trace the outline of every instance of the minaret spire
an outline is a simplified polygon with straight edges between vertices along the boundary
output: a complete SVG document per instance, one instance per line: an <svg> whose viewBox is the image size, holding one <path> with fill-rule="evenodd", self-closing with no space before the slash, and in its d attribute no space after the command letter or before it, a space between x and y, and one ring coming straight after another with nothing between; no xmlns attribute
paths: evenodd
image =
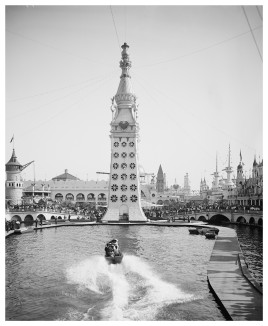
<svg viewBox="0 0 268 326"><path fill-rule="evenodd" d="M231 154L230 145L229 143L228 158L228 165L224 170L226 171L227 175L226 186L229 187L233 187L234 185L231 179L231 174L233 171L233 170L231 166L231 160L230 158Z"/></svg>

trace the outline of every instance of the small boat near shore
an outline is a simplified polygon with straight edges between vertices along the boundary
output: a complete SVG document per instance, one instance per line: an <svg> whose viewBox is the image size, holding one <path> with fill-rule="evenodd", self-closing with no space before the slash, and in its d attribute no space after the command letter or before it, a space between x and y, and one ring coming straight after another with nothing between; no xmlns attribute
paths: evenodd
<svg viewBox="0 0 268 326"><path fill-rule="evenodd" d="M216 237L216 233L213 231L209 231L205 233L205 237L208 239L215 239Z"/></svg>
<svg viewBox="0 0 268 326"><path fill-rule="evenodd" d="M189 228L189 233L192 234L196 234L194 235L199 234L199 232L198 228Z"/></svg>
<svg viewBox="0 0 268 326"><path fill-rule="evenodd" d="M204 235L208 232L213 232L217 235L219 232L219 230L215 228L203 228L199 230L199 233L202 235Z"/></svg>

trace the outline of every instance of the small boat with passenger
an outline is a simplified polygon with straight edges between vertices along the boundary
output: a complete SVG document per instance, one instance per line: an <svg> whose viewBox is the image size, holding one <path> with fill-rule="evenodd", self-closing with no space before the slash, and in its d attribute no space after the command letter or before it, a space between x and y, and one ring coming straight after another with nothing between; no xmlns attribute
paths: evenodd
<svg viewBox="0 0 268 326"><path fill-rule="evenodd" d="M105 249L105 258L109 265L110 264L118 264L122 262L123 256L119 248L118 240L117 239L113 239L106 244Z"/></svg>

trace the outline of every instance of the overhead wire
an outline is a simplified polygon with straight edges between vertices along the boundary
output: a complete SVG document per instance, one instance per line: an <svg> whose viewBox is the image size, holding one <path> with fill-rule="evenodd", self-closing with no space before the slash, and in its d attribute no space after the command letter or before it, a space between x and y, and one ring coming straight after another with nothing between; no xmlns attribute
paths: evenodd
<svg viewBox="0 0 268 326"><path fill-rule="evenodd" d="M124 14L125 12L125 42L127 42L127 5L124 6L124 12L125 10Z"/></svg>
<svg viewBox="0 0 268 326"><path fill-rule="evenodd" d="M78 104L84 100L89 96L89 93L86 94L86 95L73 103L69 105L62 110L51 116L47 119L42 121L40 124L36 125L35 125L29 129L28 128L28 132L22 133L21 137L22 136L23 136L30 133L34 130L41 127L42 126L50 121L57 116L67 112L69 109ZM107 78L102 80L100 84L92 90L91 90L92 92L95 91L106 83L109 79L113 78L113 76L108 76Z"/></svg>
<svg viewBox="0 0 268 326"><path fill-rule="evenodd" d="M107 65L107 66L109 65L104 63L106 62L99 62L92 60L88 59L87 57L83 57L72 53L68 51L58 48L54 46L40 41L24 35L23 34L6 29L6 32L25 39L39 44L42 46L47 47L59 52L64 53L70 56L71 56L84 60L88 61L95 64L102 65Z"/></svg>
<svg viewBox="0 0 268 326"><path fill-rule="evenodd" d="M186 109L183 111L186 112L188 115L190 110L192 117L195 117L197 121L203 120L203 123L214 129L218 132L220 132L226 136L230 137L237 142L244 145L245 146L252 150L254 149L248 145L244 143L240 140L235 137L230 135L223 130L217 125L217 127L212 124L211 124L205 119L201 116L197 116L195 112L193 112L188 106L186 111ZM158 93L163 95L165 99L169 99L172 102L179 106L181 106L177 101L167 94L153 85L151 81L150 83L150 87L151 89L154 88L157 92ZM145 81L146 86L149 83ZM139 74L139 78L142 79L142 78ZM136 72L135 76L137 74Z"/></svg>
<svg viewBox="0 0 268 326"><path fill-rule="evenodd" d="M116 35L119 48L119 51L121 51L121 47L117 30L114 17L112 9L112 7L110 4L109 8L110 6L110 10L112 17L113 23Z"/></svg>
<svg viewBox="0 0 268 326"><path fill-rule="evenodd" d="M262 55L256 40L255 37L255 36L251 27L251 25L249 21L248 17L246 13L246 11L244 7L245 6L241 6L245 16L247 22L250 29L251 34L253 39L258 52L262 62L263 60Z"/></svg>
<svg viewBox="0 0 268 326"><path fill-rule="evenodd" d="M74 91L65 95L52 100L46 103L39 105L41 106L34 107L26 111L22 111L11 117L7 118L9 120L18 118L19 116L27 114L32 112L35 111L35 112L42 108L46 106L62 100L63 99L67 98L79 92L84 89L89 87L89 85L86 85ZM106 78L102 78L97 82L100 82ZM111 75L110 73L109 76ZM95 85L95 82L94 83Z"/></svg>
<svg viewBox="0 0 268 326"><path fill-rule="evenodd" d="M82 84L87 83L91 81L96 80L100 78L100 75L99 75L92 78L82 81L78 83L73 84L58 88L42 92L26 96L13 99L8 100L7 98L6 102L9 103L19 101L27 99L35 98L36 97L45 95L56 92L73 87L78 86ZM116 70L114 70L110 72L114 72ZM107 75L102 75L105 76Z"/></svg>
<svg viewBox="0 0 268 326"><path fill-rule="evenodd" d="M136 69L145 68L153 66L170 62L179 60L180 59L197 54L198 53L205 51L212 48L216 47L220 45L231 41L235 39L245 35L251 32L252 31L248 31L241 33L234 36L230 38L212 44L206 47L202 48L196 50L179 56L161 61L145 65L141 65L136 67ZM254 30L261 28L263 26L258 26L253 29Z"/></svg>
<svg viewBox="0 0 268 326"><path fill-rule="evenodd" d="M260 17L261 21L263 21L263 18L261 14L258 6L256 6L257 11Z"/></svg>
<svg viewBox="0 0 268 326"><path fill-rule="evenodd" d="M168 110L165 110L165 116L166 116L174 123L179 126L180 129L183 129L184 134L185 134L191 138L197 143L199 143L200 147L203 147L205 152L210 156L212 157L211 153L208 152L204 146L204 144L200 143L199 140L195 139L192 133L188 132L188 130L184 128L184 125L180 123L179 124L176 118L175 120L173 115L173 117L170 115ZM136 78L138 76L135 76L135 82L136 81L141 85L142 89L147 90L144 92L147 96L151 97L156 104L159 104L159 102L152 94L151 84L150 87L151 88L146 87L141 81L140 78ZM146 86L147 85L149 84L145 82ZM158 108L157 105L156 108Z"/></svg>

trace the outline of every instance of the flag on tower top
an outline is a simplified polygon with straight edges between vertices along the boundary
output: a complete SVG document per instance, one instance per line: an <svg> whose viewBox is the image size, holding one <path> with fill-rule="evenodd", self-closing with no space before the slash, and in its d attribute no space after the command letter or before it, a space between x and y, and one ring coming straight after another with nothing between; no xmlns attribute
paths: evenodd
<svg viewBox="0 0 268 326"><path fill-rule="evenodd" d="M240 152L240 162L242 162L242 158L241 149Z"/></svg>
<svg viewBox="0 0 268 326"><path fill-rule="evenodd" d="M10 141L10 144L14 139L14 135L13 135Z"/></svg>

